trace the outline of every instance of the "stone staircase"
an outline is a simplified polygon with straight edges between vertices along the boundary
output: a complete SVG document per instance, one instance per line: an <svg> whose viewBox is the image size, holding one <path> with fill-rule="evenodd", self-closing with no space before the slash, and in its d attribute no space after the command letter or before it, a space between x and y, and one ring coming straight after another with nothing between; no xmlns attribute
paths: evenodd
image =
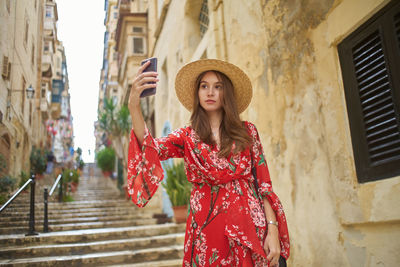
<svg viewBox="0 0 400 267"><path fill-rule="evenodd" d="M182 266L183 248L185 225L172 223L169 219L161 214L155 214L154 210L146 208L142 209L137 208L134 204L122 197L111 180L100 175L96 177L89 177L83 174L77 191L73 196L75 201L66 203L57 203L54 195L49 201L48 213L49 223L49 233L43 233L43 190L38 190L35 207L36 231L40 234L33 236L24 236L28 232L29 210L28 200L29 194L20 196L5 210L0 215L0 266L146 266Z"/></svg>

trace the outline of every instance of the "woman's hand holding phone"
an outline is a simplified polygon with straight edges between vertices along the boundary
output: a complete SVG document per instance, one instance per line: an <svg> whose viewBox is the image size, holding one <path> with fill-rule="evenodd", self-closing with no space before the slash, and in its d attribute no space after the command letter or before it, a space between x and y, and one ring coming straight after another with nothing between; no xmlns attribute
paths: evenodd
<svg viewBox="0 0 400 267"><path fill-rule="evenodd" d="M132 127L139 143L141 145L143 142L145 130L145 124L143 116L140 105L140 96L143 91L150 88L154 88L157 84L158 81L157 76L157 72L144 72L145 69L150 65L150 61L148 61L139 68L137 73L134 79L132 84L128 102L128 106L132 120Z"/></svg>
<svg viewBox="0 0 400 267"><path fill-rule="evenodd" d="M140 99L141 95L144 90L154 88L157 86L157 82L160 81L157 79L158 73L154 71L143 72L151 63L150 61L146 61L141 67L140 66L137 73L133 81L128 102L128 107L132 114L137 108L138 107L140 107Z"/></svg>

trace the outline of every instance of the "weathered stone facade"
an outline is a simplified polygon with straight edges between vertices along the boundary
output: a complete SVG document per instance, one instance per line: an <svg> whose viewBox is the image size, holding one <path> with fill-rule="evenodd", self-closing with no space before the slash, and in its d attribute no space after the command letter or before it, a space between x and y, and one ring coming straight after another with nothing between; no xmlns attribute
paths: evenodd
<svg viewBox="0 0 400 267"><path fill-rule="evenodd" d="M72 122L69 99L68 76L66 68L66 63L63 45L57 38L57 5L55 0L29 0L13 1L7 0L0 3L0 60L2 75L0 79L0 153L5 157L7 164L6 173L17 179L22 170L29 173L30 169L29 157L32 146L38 147L49 150L53 148L53 135L59 130L60 148L58 160L71 161L70 150L73 145ZM54 128L61 116L67 124L67 129ZM35 92L33 98L29 98L26 91L28 87L34 88Z"/></svg>
<svg viewBox="0 0 400 267"><path fill-rule="evenodd" d="M0 8L0 32L1 36L0 41L0 52L2 71L2 77L0 77L0 110L2 114L2 120L0 124L0 139L2 143L2 155L5 156L7 163L7 172L16 177L20 170L29 170L29 152L32 145L43 145L45 133L46 133L45 126L41 124L41 117L37 110L39 106L36 99L40 94L41 64L42 49L43 15L44 1L2 1ZM35 90L35 94L34 99L28 99L26 89L31 85ZM9 75L4 75L3 71L7 64L8 60Z"/></svg>
<svg viewBox="0 0 400 267"><path fill-rule="evenodd" d="M119 0L118 5L130 5L131 11L139 7L147 9L147 37L148 57L158 57L159 84L156 96L148 98L150 105L154 100L155 123L155 133L157 137L162 135L164 126L170 123L172 130L189 124L190 113L178 102L174 87L176 73L185 63L202 58L216 58L226 60L240 66L249 76L253 85L253 99L251 105L242 115L242 119L255 123L261 136L275 191L280 196L287 215L292 245L289 266L396 266L400 260L400 210L396 207L400 200L400 176L367 183L359 183L357 179L342 76L337 45L391 1L385 0L309 0L301 1L271 0L267 1L253 0L246 1L236 0L170 0L126 1ZM125 70L119 74L129 78L119 83L125 100L129 91L125 88L138 66L133 66L132 71ZM200 12L207 13L200 21ZM124 151L128 151L127 142Z"/></svg>
<svg viewBox="0 0 400 267"><path fill-rule="evenodd" d="M155 100L155 115L156 135L160 136L165 122L170 121L173 129L188 124L190 114L179 104L174 91L174 79L179 68L186 63L203 57L224 59L238 65L250 76L254 89L254 95L250 107L242 114L242 118L254 122L260 133L275 190L280 197L287 213L292 244L292 254L289 263L294 266L396 266L400 260L400 211L396 206L400 201L400 177L362 184L357 182L342 79L337 47L342 40L389 2L380 0L359 1L355 0L297 1L272 0L268 1L208 0L209 28L202 38L199 32L200 1L182 1L149 1L149 40L151 55L158 57L160 83Z"/></svg>

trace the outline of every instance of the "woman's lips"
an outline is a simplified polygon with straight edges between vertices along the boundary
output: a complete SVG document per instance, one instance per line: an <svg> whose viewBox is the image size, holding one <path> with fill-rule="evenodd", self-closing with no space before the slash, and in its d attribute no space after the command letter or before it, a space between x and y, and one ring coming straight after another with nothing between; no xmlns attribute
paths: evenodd
<svg viewBox="0 0 400 267"><path fill-rule="evenodd" d="M217 101L211 100L207 100L204 102L209 103L215 103Z"/></svg>

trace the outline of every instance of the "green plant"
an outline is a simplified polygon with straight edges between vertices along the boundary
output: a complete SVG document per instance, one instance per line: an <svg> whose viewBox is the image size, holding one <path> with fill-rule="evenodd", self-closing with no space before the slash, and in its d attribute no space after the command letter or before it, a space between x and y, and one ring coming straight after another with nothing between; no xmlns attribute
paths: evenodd
<svg viewBox="0 0 400 267"><path fill-rule="evenodd" d="M85 165L84 161L81 159L80 159L78 164L78 168L82 170Z"/></svg>
<svg viewBox="0 0 400 267"><path fill-rule="evenodd" d="M0 173L3 173L4 169L5 171L7 167L7 163L3 155L1 153L0 156Z"/></svg>
<svg viewBox="0 0 400 267"><path fill-rule="evenodd" d="M27 172L21 171L21 172L19 176L20 178L19 187L21 187L30 179L29 174L25 173ZM26 187L25 189L26 191L28 187Z"/></svg>
<svg viewBox="0 0 400 267"><path fill-rule="evenodd" d="M45 152L41 149L34 146L33 145L32 150L30 156L31 169L33 173L38 174L43 174L43 173L46 169L47 160L45 156Z"/></svg>
<svg viewBox="0 0 400 267"><path fill-rule="evenodd" d="M7 176L0 177L0 193L7 193L13 190L16 183L16 179L14 177L6 175Z"/></svg>
<svg viewBox="0 0 400 267"><path fill-rule="evenodd" d="M99 125L102 130L110 134L115 137L118 137L128 133L131 127L129 109L125 104L118 110L112 99L105 98L104 101L103 111L99 115Z"/></svg>
<svg viewBox="0 0 400 267"><path fill-rule="evenodd" d="M111 172L114 170L115 164L115 158L116 158L114 149L112 148L106 147L98 152L96 156L96 162L98 167L104 172L109 171L107 172Z"/></svg>
<svg viewBox="0 0 400 267"><path fill-rule="evenodd" d="M63 172L63 183L73 182L75 183L79 183L79 174L77 170L71 169L65 169Z"/></svg>
<svg viewBox="0 0 400 267"><path fill-rule="evenodd" d="M82 150L79 146L76 151L77 155L78 154L76 158L75 159L76 163L78 167L78 168L82 170L85 164L83 160L82 159Z"/></svg>
<svg viewBox="0 0 400 267"><path fill-rule="evenodd" d="M184 164L182 161L181 163L172 165L172 166L166 168L167 177L166 182L162 184L166 191L171 201L172 206L178 206L187 205L189 201L191 189L191 183L187 179L184 168Z"/></svg>
<svg viewBox="0 0 400 267"><path fill-rule="evenodd" d="M68 195L64 195L63 198L63 202L73 202L74 200L72 196Z"/></svg>

